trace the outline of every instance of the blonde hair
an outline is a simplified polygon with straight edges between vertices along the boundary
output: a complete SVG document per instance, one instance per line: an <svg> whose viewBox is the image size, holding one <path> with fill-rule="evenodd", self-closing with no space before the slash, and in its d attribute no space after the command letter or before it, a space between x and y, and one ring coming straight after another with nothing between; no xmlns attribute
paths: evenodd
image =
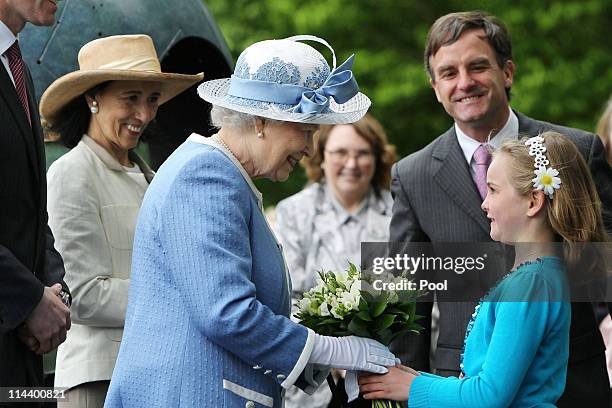
<svg viewBox="0 0 612 408"><path fill-rule="evenodd" d="M544 138L545 154L550 163L548 167L558 170L561 181L561 187L555 190L553 198L546 195L548 222L561 241L569 243L588 242L605 242L608 238L603 223L601 211L601 203L595 185L585 161L572 141L564 135L550 130L539 135ZM525 144L526 138L507 142L494 154L504 154L511 157L512 177L512 182L515 188L524 195L534 189L532 180L535 176L534 158L529 155L528 148Z"/></svg>
<svg viewBox="0 0 612 408"><path fill-rule="evenodd" d="M548 223L557 236L557 240L564 243L563 248L566 270L572 284L572 294L579 297L578 293L591 293L587 299L601 299L602 294L596 294L605 282L606 255L601 252L601 247L586 244L590 242L605 242L609 239L602 220L601 203L595 185L585 161L575 145L567 136L549 130L539 135L544 138L545 155L550 162L549 166L559 171L561 182L560 188L556 189L552 198L546 195L546 207ZM527 194L534 189L532 180L535 176L534 157L529 155L529 148L525 145L526 137L519 140L506 142L495 154L504 154L511 158L511 182L516 189L523 194Z"/></svg>
<svg viewBox="0 0 612 408"><path fill-rule="evenodd" d="M396 149L394 145L388 143L388 139L382 126L371 114L367 113L363 118L356 122L351 124L362 138L366 140L372 149L375 160L375 172L373 177L371 183L377 193L382 189L389 189L391 178L391 168L396 159ZM313 155L302 162L302 166L305 168L308 179L312 182L319 182L324 176L321 166L324 159L324 150L331 131L335 125L322 125L317 133L316 143Z"/></svg>
<svg viewBox="0 0 612 408"><path fill-rule="evenodd" d="M603 113L598 122L596 129L596 133L601 139L605 148L608 162L612 165L612 129L611 125L612 119L612 96L608 101L605 109Z"/></svg>

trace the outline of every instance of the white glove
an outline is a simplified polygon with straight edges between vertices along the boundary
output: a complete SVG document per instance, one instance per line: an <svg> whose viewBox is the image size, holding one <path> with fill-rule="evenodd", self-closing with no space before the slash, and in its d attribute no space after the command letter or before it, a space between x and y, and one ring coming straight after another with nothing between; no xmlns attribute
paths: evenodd
<svg viewBox="0 0 612 408"><path fill-rule="evenodd" d="M315 334L313 349L308 363L324 365L336 368L350 370L365 371L382 374L388 372L387 366L395 366L395 357L388 349L388 348L375 340L353 336L343 337L332 337Z"/></svg>
<svg viewBox="0 0 612 408"><path fill-rule="evenodd" d="M347 371L344 379L345 385L345 390L348 398L347 402L351 402L358 398L359 394L358 377L358 371ZM396 365L401 364L401 360L399 358L395 358Z"/></svg>
<svg viewBox="0 0 612 408"><path fill-rule="evenodd" d="M347 371L344 379L345 389L348 398L347 402L351 402L356 399L359 395L358 376L358 371Z"/></svg>

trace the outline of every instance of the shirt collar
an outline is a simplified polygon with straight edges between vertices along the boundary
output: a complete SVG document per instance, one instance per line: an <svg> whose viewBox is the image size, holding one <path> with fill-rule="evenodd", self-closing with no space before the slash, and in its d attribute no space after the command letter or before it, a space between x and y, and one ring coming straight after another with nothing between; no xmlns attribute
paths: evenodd
<svg viewBox="0 0 612 408"><path fill-rule="evenodd" d="M334 211L337 215L338 220L340 225L342 225L349 221L351 218L355 218L356 220L360 220L362 216L367 210L370 199L370 196L372 193L371 189L361 202L354 213L349 213L338 201L330 188L326 182L324 185L324 189L327 199L331 204Z"/></svg>
<svg viewBox="0 0 612 408"><path fill-rule="evenodd" d="M515 113L509 107L509 116L505 125L488 143L492 148L496 149L500 148L503 143L508 140L513 140L518 137L519 127L519 122ZM474 153L481 143L466 135L455 122L455 130L459 144L468 163L470 163Z"/></svg>
<svg viewBox="0 0 612 408"><path fill-rule="evenodd" d="M3 55L17 39L17 38L7 26L0 20L0 55Z"/></svg>

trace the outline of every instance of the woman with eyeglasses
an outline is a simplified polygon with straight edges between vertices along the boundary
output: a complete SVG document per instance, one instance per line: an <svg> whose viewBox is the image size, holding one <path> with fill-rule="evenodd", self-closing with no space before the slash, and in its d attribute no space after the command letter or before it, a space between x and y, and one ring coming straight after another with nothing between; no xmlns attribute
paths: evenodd
<svg viewBox="0 0 612 408"><path fill-rule="evenodd" d="M276 208L275 231L282 244L292 280L293 298L300 299L303 293L313 287L319 270L345 270L349 261L358 266L361 264L360 243L368 241L387 241L391 216L392 198L388 190L390 182L390 168L396 159L395 146L388 143L384 130L379 122L368 113L360 120L352 124L321 126L313 155L305 158L302 162L311 183L302 191L279 202ZM286 408L306 406L313 407L327 407L331 399L331 393L327 387L322 387L311 397L294 388L287 393Z"/></svg>

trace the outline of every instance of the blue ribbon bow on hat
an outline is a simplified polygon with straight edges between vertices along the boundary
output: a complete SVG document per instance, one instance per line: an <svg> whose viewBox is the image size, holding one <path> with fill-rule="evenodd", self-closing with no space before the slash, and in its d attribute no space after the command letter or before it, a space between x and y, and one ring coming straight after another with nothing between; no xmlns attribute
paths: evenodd
<svg viewBox="0 0 612 408"><path fill-rule="evenodd" d="M232 74L228 95L248 99L294 106L290 112L297 113L315 114L324 112L329 106L331 96L339 104L345 103L356 95L360 89L351 70L354 62L355 55L353 54L343 63L332 71L320 88L314 89L292 84L286 84L250 79L239 78Z"/></svg>
<svg viewBox="0 0 612 408"><path fill-rule="evenodd" d="M329 97L333 97L336 102L340 104L345 103L357 94L359 89L358 85L351 70L354 62L355 55L353 54L343 63L331 72L329 76L319 89L306 91L302 93L300 101L292 112L299 113L320 113L330 106Z"/></svg>

